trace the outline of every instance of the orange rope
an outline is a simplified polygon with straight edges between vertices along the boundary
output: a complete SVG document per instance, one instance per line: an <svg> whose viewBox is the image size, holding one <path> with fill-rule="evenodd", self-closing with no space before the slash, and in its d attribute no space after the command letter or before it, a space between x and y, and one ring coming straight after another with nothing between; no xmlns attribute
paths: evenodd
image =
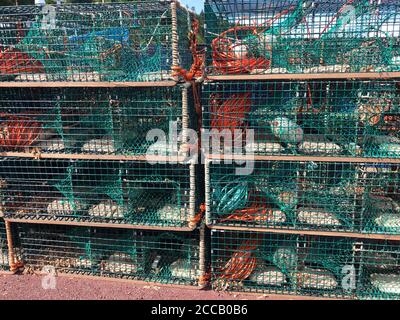
<svg viewBox="0 0 400 320"><path fill-rule="evenodd" d="M192 66L189 71L180 66L171 68L176 72L172 75L177 76L175 75L181 76L187 81L191 81L196 78L200 78L203 76L205 60L205 49L199 50L198 47L197 36L199 32L199 23L197 19L193 19L192 24L192 30L189 34L190 48L192 54L193 60Z"/></svg>
<svg viewBox="0 0 400 320"><path fill-rule="evenodd" d="M253 204L249 208L241 209L237 210L232 214L225 218L221 220L221 222L232 221L232 220L239 221L248 222L252 221L263 222L269 221L273 216L273 210L267 206L262 206L261 204L266 202L266 199L264 197L257 195L252 195L249 201Z"/></svg>
<svg viewBox="0 0 400 320"><path fill-rule="evenodd" d="M216 71L220 73L233 74L238 74L249 73L253 70L258 69L268 69L270 66L270 60L261 57L259 58L248 58L246 54L242 57L238 57L234 50L236 46L232 41L225 36L229 33L237 33L237 31L244 31L249 30L253 32L253 34L257 35L257 27L249 26L235 26L222 33L212 41L212 50L213 66Z"/></svg>
<svg viewBox="0 0 400 320"><path fill-rule="evenodd" d="M25 73L44 73L45 71L43 66L41 62L30 57L29 55L14 48L8 48L1 52L0 53L0 74L8 74L6 75Z"/></svg>
<svg viewBox="0 0 400 320"><path fill-rule="evenodd" d="M255 208L251 208L240 210L235 211L235 213L221 220L221 222L232 221L232 220L248 222L251 221L265 222L270 220L273 214L273 210L271 209L266 208L262 207L253 207Z"/></svg>
<svg viewBox="0 0 400 320"><path fill-rule="evenodd" d="M206 208L205 204L204 203L200 205L199 211L191 221L190 220L189 227L195 227L202 219L204 215Z"/></svg>
<svg viewBox="0 0 400 320"><path fill-rule="evenodd" d="M241 129L245 126L245 119L247 115L251 110L251 93L247 92L245 93L234 94L229 97L230 98L225 100L221 100L220 96L216 95L213 96L210 102L212 115L211 116L211 127L219 130L230 129L230 130Z"/></svg>
<svg viewBox="0 0 400 320"><path fill-rule="evenodd" d="M258 240L247 240L242 244L225 265L221 270L222 274L220 278L228 280L238 281L243 280L249 277L254 270L257 264L257 259L253 255L252 251L253 251L257 248Z"/></svg>
<svg viewBox="0 0 400 320"><path fill-rule="evenodd" d="M9 149L16 149L20 147L29 146L37 139L42 131L42 128L40 123L29 118L25 117L19 117L14 115L6 114L0 114L0 117L5 118L5 120L0 120L0 146Z"/></svg>
<svg viewBox="0 0 400 320"><path fill-rule="evenodd" d="M211 277L211 272L206 272L205 274L200 276L198 282L200 286L205 286L209 284Z"/></svg>

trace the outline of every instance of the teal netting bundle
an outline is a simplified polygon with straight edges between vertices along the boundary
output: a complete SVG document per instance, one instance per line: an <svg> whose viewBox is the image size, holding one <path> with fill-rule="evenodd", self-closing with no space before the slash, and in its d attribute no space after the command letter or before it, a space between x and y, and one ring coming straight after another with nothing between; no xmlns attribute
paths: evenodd
<svg viewBox="0 0 400 320"><path fill-rule="evenodd" d="M238 209L242 209L246 204L249 196L249 192L248 185L245 179L235 179L235 181L231 181L230 176L226 176L221 178L216 186L215 190L213 194L213 198L218 202L217 209L218 214L223 214L232 213Z"/></svg>

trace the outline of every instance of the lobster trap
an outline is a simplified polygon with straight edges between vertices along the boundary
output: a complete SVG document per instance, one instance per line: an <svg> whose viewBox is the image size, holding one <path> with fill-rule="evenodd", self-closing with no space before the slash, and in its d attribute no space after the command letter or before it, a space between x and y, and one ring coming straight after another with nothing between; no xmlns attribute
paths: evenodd
<svg viewBox="0 0 400 320"><path fill-rule="evenodd" d="M399 82L395 81L271 81L266 82L210 82L203 87L203 127L229 136L232 141L243 148L242 152L258 155L350 156L355 157L375 157L400 158L400 135ZM225 146L220 144L219 149L211 152L226 153ZM234 135L241 132L241 136Z"/></svg>
<svg viewBox="0 0 400 320"><path fill-rule="evenodd" d="M400 234L400 169L397 164L300 161L255 161L250 174L238 176L238 165L218 162L214 160L206 166L206 210L207 224L212 226L290 229L305 230L320 230L340 232Z"/></svg>
<svg viewBox="0 0 400 320"><path fill-rule="evenodd" d="M362 299L383 299L387 300L392 299L400 299L400 252L398 243L391 241L373 241L375 242L359 243L355 246L360 265L359 276L357 283L358 296Z"/></svg>
<svg viewBox="0 0 400 320"><path fill-rule="evenodd" d="M398 1L358 0L318 1L298 0L257 0L205 0L206 41L209 48L208 63L208 74L213 75L265 74L306 73L333 73L399 71L399 46L400 6Z"/></svg>
<svg viewBox="0 0 400 320"><path fill-rule="evenodd" d="M144 155L148 153L167 156L178 156L183 154L181 136L188 128L192 128L196 122L192 104L191 90L178 86L172 87L138 88L13 88L3 89L0 101L0 150L4 152L23 152L67 154L120 155ZM156 142L154 135L147 136L152 130L163 131L165 140Z"/></svg>
<svg viewBox="0 0 400 320"><path fill-rule="evenodd" d="M172 68L180 65L186 68L190 67L192 60L188 35L193 14L187 10L174 0L149 1L142 0L131 3L76 4L1 7L0 12L0 74L2 81L124 81L145 82L160 81L172 79Z"/></svg>
<svg viewBox="0 0 400 320"><path fill-rule="evenodd" d="M241 292L256 292L270 294L329 297L334 298L354 298L356 293L356 286L357 256L353 249L352 240L312 236L286 235L262 233L220 231L213 230L211 235L212 257L212 284L214 289ZM342 270L351 270L351 277L347 280Z"/></svg>
<svg viewBox="0 0 400 320"><path fill-rule="evenodd" d="M63 273L119 278L165 284L190 285L198 285L198 280L202 275L200 270L205 270L199 265L203 262L200 257L200 239L198 230L192 233L112 229L100 228L18 224L19 246L22 253L22 262L25 269L52 274Z"/></svg>
<svg viewBox="0 0 400 320"><path fill-rule="evenodd" d="M193 228L192 223L199 205L200 198L196 197L197 183L195 178L197 170L194 165L152 164L145 162L74 160L38 160L5 158L1 160L0 176L4 184L0 190L5 218L20 221L38 221L62 224L102 224L111 227L123 227L128 228L134 226L165 228Z"/></svg>

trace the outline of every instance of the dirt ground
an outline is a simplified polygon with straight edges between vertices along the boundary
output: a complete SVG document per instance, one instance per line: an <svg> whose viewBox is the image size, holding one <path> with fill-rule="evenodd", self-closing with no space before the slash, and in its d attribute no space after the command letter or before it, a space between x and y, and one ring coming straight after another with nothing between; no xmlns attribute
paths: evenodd
<svg viewBox="0 0 400 320"><path fill-rule="evenodd" d="M245 300L276 299L276 297L270 297L263 295L238 295L209 291L164 287L151 284L145 285L138 285L131 282L126 282L110 280L86 279L63 276L56 276L55 289L43 289L42 283L43 277L38 275L0 275L0 300L106 300L202 300Z"/></svg>

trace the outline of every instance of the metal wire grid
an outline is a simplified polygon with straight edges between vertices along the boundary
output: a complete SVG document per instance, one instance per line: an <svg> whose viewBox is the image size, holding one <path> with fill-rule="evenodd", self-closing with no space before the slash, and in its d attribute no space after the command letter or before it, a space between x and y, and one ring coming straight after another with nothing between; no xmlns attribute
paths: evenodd
<svg viewBox="0 0 400 320"><path fill-rule="evenodd" d="M397 242L381 241L374 241L376 242L359 243L355 246L359 261L360 267L357 285L358 296L362 299L383 299L387 300L392 299L399 299L400 295L400 250Z"/></svg>
<svg viewBox="0 0 400 320"><path fill-rule="evenodd" d="M220 82L206 84L203 89L203 125L205 129L216 130L221 134L228 134L233 141L235 131L243 132L242 141L236 142L243 147L242 153L253 153L257 155L299 155L373 157L400 158L400 136L399 81L305 81L239 82ZM232 146L221 145L221 147L211 152L225 153L232 150ZM253 130L254 136L250 135L247 130Z"/></svg>
<svg viewBox="0 0 400 320"><path fill-rule="evenodd" d="M199 255L199 231L189 233L175 232L149 231L59 226L18 224L19 248L22 253L22 261L25 267L31 269L48 273L55 272L89 275L137 280L167 284L197 285L200 276Z"/></svg>
<svg viewBox="0 0 400 320"><path fill-rule="evenodd" d="M133 225L138 226L171 227L183 228L188 226L194 217L199 204L200 198L196 198L196 170L194 165L152 164L144 162L73 160L36 160L12 158L3 158L1 162L0 173L2 184L1 193L4 216L11 219L44 221L54 221L59 223L78 222L103 223L109 226Z"/></svg>
<svg viewBox="0 0 400 320"><path fill-rule="evenodd" d="M331 73L399 71L399 55L400 7L398 1L392 0L340 0L336 1L320 0L315 1L301 0L205 0L206 41L209 48L208 61L208 75L233 74L274 74L297 73Z"/></svg>
<svg viewBox="0 0 400 320"><path fill-rule="evenodd" d="M261 233L222 231L212 230L211 236L212 258L212 282L214 290L222 290L244 292L254 292L293 295L329 297L338 298L355 298L356 290L356 273L358 269L356 262L356 255L353 249L352 240L323 237ZM348 280L342 270L351 270L352 278Z"/></svg>
<svg viewBox="0 0 400 320"><path fill-rule="evenodd" d="M227 226L307 230L316 230L379 234L400 234L400 183L399 166L395 164L367 163L355 163L300 161L255 161L251 174L238 176L236 171L240 165L219 163L215 161L209 163L206 169L206 190L207 224L214 226Z"/></svg>
<svg viewBox="0 0 400 320"><path fill-rule="evenodd" d="M189 107L192 103L191 90L179 86L174 87L136 88L13 88L3 89L0 101L0 151L70 154L102 154L125 155L144 155L148 152L160 155L183 155L182 145L178 135L195 124L195 119L194 111ZM147 139L147 134L154 129L161 130L165 133L166 141L161 145L162 141L157 141L156 147L154 139ZM177 135L175 138L171 136L176 130Z"/></svg>
<svg viewBox="0 0 400 320"><path fill-rule="evenodd" d="M141 0L130 3L80 4L71 4L36 6L0 7L0 75L2 81L158 81L171 79L171 66L181 62L186 69L191 63L188 34L192 14L178 4L175 10L172 5L175 1L153 1Z"/></svg>

